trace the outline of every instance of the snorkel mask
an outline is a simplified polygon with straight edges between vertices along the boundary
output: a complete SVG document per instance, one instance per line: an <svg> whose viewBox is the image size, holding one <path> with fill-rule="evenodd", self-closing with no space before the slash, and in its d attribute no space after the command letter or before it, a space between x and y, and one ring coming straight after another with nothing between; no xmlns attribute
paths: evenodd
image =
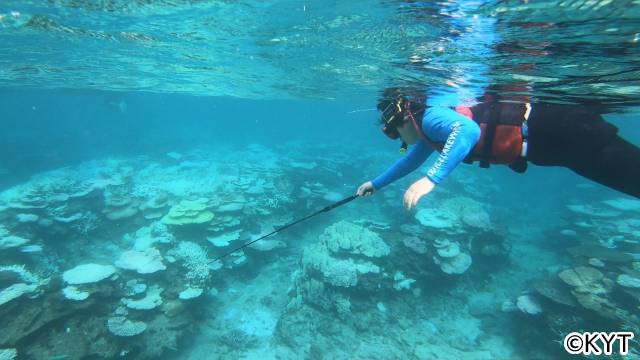
<svg viewBox="0 0 640 360"><path fill-rule="evenodd" d="M381 122L384 124L382 128L382 132L388 137L393 140L400 138L400 135L397 128L403 120L404 116L404 112L401 105L404 100L401 96L394 102L390 102L388 106L382 111L381 118ZM400 150L401 153L404 153L408 146L403 140Z"/></svg>

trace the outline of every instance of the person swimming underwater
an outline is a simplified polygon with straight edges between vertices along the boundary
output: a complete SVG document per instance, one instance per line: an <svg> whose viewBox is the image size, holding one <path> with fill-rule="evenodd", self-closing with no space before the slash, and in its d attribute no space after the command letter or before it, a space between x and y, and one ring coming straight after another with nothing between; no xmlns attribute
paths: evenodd
<svg viewBox="0 0 640 360"><path fill-rule="evenodd" d="M413 183L405 193L403 201L406 209L411 210L422 197L430 193L439 184L463 161L469 163L479 161L481 167L487 167L491 164L505 164L515 171L522 173L526 171L527 163L543 166L563 166L588 179L640 199L640 149L619 136L615 126L603 120L600 115L582 106L574 105L537 104L500 102L492 95L487 95L477 105L470 107L427 106L425 96L418 92L397 88L389 88L384 91L376 107L381 113L382 131L392 139L402 138L402 150L413 144L410 151L379 176L360 185L355 193L360 196L369 195L417 169L436 150L440 153L436 161L427 171L426 176Z"/></svg>

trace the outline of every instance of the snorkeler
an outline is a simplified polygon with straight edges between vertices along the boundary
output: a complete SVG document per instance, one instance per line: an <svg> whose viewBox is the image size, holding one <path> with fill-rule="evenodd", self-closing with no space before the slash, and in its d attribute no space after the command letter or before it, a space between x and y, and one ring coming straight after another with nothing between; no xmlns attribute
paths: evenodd
<svg viewBox="0 0 640 360"><path fill-rule="evenodd" d="M404 206L410 211L422 197L428 194L452 172L460 162L471 163L478 160L481 167L487 167L491 164L503 164L520 173L526 172L527 162L542 166L563 166L586 178L640 199L640 149L619 136L615 126L604 121L600 115L581 106L500 102L494 95L485 95L484 100L471 107L427 106L425 95L396 88L386 89L376 106L381 113L382 130L391 139L402 139L402 151L413 145L409 152L378 177L361 185L357 190L356 195L366 196L403 177L421 166L435 149L441 154L428 170L425 176L411 185L404 195Z"/></svg>

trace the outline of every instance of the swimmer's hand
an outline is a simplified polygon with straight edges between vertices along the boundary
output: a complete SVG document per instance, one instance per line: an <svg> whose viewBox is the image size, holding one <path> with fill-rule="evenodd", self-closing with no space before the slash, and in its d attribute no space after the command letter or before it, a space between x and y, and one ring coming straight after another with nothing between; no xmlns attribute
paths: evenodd
<svg viewBox="0 0 640 360"><path fill-rule="evenodd" d="M375 191L375 189L371 181L367 181L358 187L356 194L359 196L367 196L372 195Z"/></svg>
<svg viewBox="0 0 640 360"><path fill-rule="evenodd" d="M408 210L414 209L420 199L424 196L428 194L435 188L435 184L430 180L426 176L412 184L406 192L405 192L403 201L404 203L404 207Z"/></svg>

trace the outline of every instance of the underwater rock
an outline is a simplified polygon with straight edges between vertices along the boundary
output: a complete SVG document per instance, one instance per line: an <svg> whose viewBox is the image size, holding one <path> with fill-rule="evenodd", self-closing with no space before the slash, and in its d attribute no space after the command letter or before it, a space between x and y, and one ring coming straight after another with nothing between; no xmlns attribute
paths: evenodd
<svg viewBox="0 0 640 360"><path fill-rule="evenodd" d="M85 300L89 297L90 293L81 291L76 287L74 286L66 286L62 291L64 297L70 300L77 301L81 301Z"/></svg>
<svg viewBox="0 0 640 360"><path fill-rule="evenodd" d="M95 283L110 277L115 273L116 269L110 265L103 265L90 263L76 266L75 268L68 270L63 273L63 277L64 281L71 285L75 285Z"/></svg>
<svg viewBox="0 0 640 360"><path fill-rule="evenodd" d="M542 309L540 305L536 299L529 295L522 295L517 298L516 303L517 308L522 312L531 315L537 315L542 313Z"/></svg>
<svg viewBox="0 0 640 360"><path fill-rule="evenodd" d="M140 274L149 274L164 270L167 268L162 262L162 257L159 250L155 248L149 248L143 251L130 250L122 253L119 259L115 263L116 267L127 270L133 270Z"/></svg>
<svg viewBox="0 0 640 360"><path fill-rule="evenodd" d="M116 336L123 337L129 337L139 335L147 329L147 325L143 322L137 321L133 321L129 320L124 317L113 317L108 319L107 323L107 327L110 333Z"/></svg>
<svg viewBox="0 0 640 360"><path fill-rule="evenodd" d="M81 302L71 303L60 294L58 285L52 285L58 281L52 281L48 284L43 286L42 295L33 299L23 299L19 302L12 302L0 307L0 329L2 329L2 336L0 336L0 347L13 347L19 343L30 344L23 349L27 350L30 348L34 340L40 336L49 333L49 326L55 324L61 324L57 321L67 318L80 310L87 308L96 303L91 299ZM58 328L55 325L51 328Z"/></svg>
<svg viewBox="0 0 640 360"><path fill-rule="evenodd" d="M210 211L207 210L206 199L200 199L195 201L183 200L178 204L171 207L168 214L162 218L162 223L169 225L174 225L178 226L194 224L204 224L209 222L214 218L214 214Z"/></svg>

